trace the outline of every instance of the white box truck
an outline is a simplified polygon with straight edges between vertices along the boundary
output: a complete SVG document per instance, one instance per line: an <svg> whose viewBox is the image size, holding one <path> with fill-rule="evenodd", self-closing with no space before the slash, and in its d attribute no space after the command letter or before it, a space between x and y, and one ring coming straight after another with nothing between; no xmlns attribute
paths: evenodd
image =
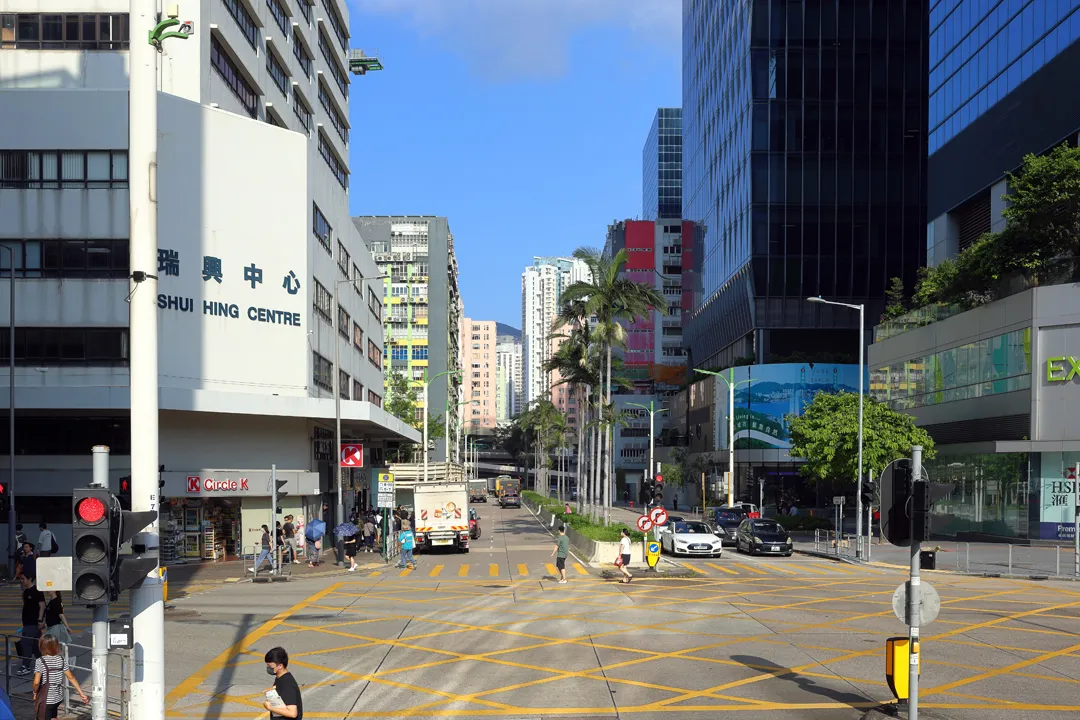
<svg viewBox="0 0 1080 720"><path fill-rule="evenodd" d="M414 531L417 550L427 550L437 547L453 548L460 552L469 552L469 531L468 510L469 490L467 482L433 482L414 485Z"/></svg>

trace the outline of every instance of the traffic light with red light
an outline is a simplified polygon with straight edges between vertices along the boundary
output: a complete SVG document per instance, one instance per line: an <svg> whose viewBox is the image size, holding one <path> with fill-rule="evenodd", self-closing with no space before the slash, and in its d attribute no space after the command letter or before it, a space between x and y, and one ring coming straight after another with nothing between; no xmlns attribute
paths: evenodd
<svg viewBox="0 0 1080 720"><path fill-rule="evenodd" d="M119 484L117 497L121 510L131 510L132 506L131 485L131 476L124 476L119 479Z"/></svg>
<svg viewBox="0 0 1080 720"><path fill-rule="evenodd" d="M75 601L90 606L107 603L111 581L111 555L114 551L111 523L114 512L114 498L107 488L95 488L76 489L73 494L72 541L73 552L72 563L72 594Z"/></svg>

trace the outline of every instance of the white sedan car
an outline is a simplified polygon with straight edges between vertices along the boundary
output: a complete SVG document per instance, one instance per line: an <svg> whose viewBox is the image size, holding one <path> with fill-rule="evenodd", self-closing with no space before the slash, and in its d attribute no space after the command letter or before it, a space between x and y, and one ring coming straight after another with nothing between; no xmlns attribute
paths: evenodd
<svg viewBox="0 0 1080 720"><path fill-rule="evenodd" d="M722 529L715 530L705 522L692 521L678 521L666 524L661 534L661 545L662 551L674 555L692 555L721 557L722 551Z"/></svg>

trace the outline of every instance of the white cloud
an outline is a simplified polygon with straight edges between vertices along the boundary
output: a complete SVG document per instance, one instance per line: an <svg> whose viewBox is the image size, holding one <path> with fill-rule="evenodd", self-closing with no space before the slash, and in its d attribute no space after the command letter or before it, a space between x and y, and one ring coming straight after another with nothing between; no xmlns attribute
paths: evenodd
<svg viewBox="0 0 1080 720"><path fill-rule="evenodd" d="M350 0L355 13L406 16L423 38L434 40L464 58L474 72L492 79L504 79L520 77L544 78L558 76L567 70L570 40L582 30L606 27L624 28L633 34L635 40L677 52L681 41L681 0Z"/></svg>

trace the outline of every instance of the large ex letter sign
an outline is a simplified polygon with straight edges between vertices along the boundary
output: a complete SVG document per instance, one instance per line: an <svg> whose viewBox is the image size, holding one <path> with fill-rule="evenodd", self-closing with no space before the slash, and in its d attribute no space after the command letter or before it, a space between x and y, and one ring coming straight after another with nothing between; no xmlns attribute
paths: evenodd
<svg viewBox="0 0 1080 720"><path fill-rule="evenodd" d="M1066 382L1071 380L1075 377L1080 377L1080 358L1062 356L1062 357L1047 358L1047 363L1046 378L1048 382ZM1068 362L1068 368L1065 367Z"/></svg>

